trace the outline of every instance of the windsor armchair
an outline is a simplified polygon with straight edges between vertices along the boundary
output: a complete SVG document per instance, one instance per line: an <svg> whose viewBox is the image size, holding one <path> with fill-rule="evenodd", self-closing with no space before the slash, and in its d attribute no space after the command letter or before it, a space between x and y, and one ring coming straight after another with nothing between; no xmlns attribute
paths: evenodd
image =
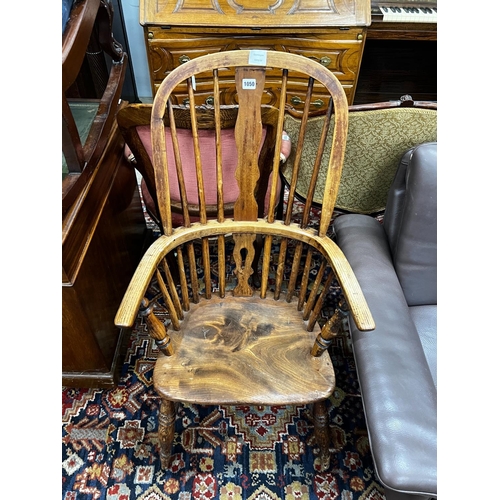
<svg viewBox="0 0 500 500"><path fill-rule="evenodd" d="M325 402L335 388L335 374L327 348L339 326L341 314L338 310L328 318L322 318L322 307L334 278L338 281L357 327L364 331L374 329L373 320L357 281L347 261L335 243L327 236L341 172L347 131L347 99L338 79L320 64L301 56L281 52L237 50L200 57L178 67L167 76L157 91L151 115L151 137L156 193L163 233L149 248L138 267L114 320L119 327L132 327L138 314L142 314L160 352L153 374L154 386L161 399L159 419L160 456L163 467L168 467L175 430L176 404L183 402L198 404L240 404L257 405L312 404L319 464L323 470L329 467L329 445L328 416ZM323 207L319 223L313 228L305 206L301 224L291 223L292 205L288 206L283 220L276 220L272 209L264 219L258 216L257 185L270 179L270 207L275 206L278 195L280 152L289 72L301 77L307 90L306 105L319 87L331 97L327 121L335 121ZM192 82L203 96L212 84L217 160L212 174L217 180L217 215L215 220L208 220L202 171L204 156L198 145L197 106L190 106L192 133L194 141L199 207L199 222L191 222L178 141L171 95L176 86L185 85L191 104L199 98ZM238 160L235 175L240 190L230 219L224 216L224 189L228 180L223 177L221 140L221 105L230 100L238 102L235 137ZM276 143L272 165L263 171L259 168L258 155L262 139L262 101L267 99L278 111ZM260 263L262 275L261 286L256 290L250 283L255 239L260 236L265 240ZM178 183L185 226L173 228L170 195L172 182ZM156 280L163 306L168 312L168 319L164 322L157 316L159 304L149 299L146 292L152 280ZM269 79L280 80L281 95L273 96L267 92ZM169 175L167 148L172 150L176 165L176 176ZM164 113L170 117L172 141L165 141ZM305 105L303 127L298 145L300 150L305 139L308 109ZM174 274L166 262L173 252L179 267ZM317 153L319 162L325 146L324 141ZM202 269L204 278L198 279L197 269ZM199 258L195 257L195 245L199 250Z"/></svg>

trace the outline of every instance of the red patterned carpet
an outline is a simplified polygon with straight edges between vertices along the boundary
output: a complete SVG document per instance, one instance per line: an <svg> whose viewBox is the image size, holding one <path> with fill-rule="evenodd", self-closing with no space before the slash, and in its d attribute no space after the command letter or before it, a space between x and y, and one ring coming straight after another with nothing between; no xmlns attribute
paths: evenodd
<svg viewBox="0 0 500 500"><path fill-rule="evenodd" d="M337 337L330 350L337 377L337 388L328 402L331 436L331 464L327 472L319 472L311 415L308 406L179 406L172 464L166 471L160 468L157 431L159 402L152 385L152 373L158 351L148 335L142 318L138 317L129 342L128 350L118 386L111 390L62 388L62 499L67 500L105 499L110 500L180 500L203 499L238 500L242 499L257 500L297 499L384 500L383 488L375 477L353 359L347 334ZM335 306L340 293L338 287L332 287L325 310Z"/></svg>

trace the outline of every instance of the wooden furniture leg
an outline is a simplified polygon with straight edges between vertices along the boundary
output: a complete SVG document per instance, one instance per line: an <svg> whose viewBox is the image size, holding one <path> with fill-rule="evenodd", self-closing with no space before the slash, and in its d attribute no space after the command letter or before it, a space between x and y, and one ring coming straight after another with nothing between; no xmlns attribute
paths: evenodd
<svg viewBox="0 0 500 500"><path fill-rule="evenodd" d="M160 456L162 468L164 469L168 468L170 464L171 452L173 444L175 425L176 411L174 402L163 398L162 397L159 415L159 427L158 432L160 444Z"/></svg>
<svg viewBox="0 0 500 500"><path fill-rule="evenodd" d="M314 402L313 412L314 428L316 442L320 450L319 454L321 471L324 471L328 469L330 465L330 457L329 446L330 442L329 427L329 419L326 407L325 400Z"/></svg>

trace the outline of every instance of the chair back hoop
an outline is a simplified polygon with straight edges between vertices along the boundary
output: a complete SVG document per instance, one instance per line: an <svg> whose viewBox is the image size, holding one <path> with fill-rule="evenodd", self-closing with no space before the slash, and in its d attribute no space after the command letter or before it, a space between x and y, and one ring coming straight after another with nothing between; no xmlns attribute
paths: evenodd
<svg viewBox="0 0 500 500"><path fill-rule="evenodd" d="M187 85L189 102L195 102L196 75L212 73L214 85L214 101L213 105L216 123L217 173L221 173L220 124L221 91L218 72L235 68L236 90L239 109L235 132L238 160L236 175L239 187L239 196L235 203L235 220L257 220L257 207L255 192L260 175L257 157L262 126L261 110L266 74L272 71L282 70L282 84L276 129L277 143L270 173L271 192L268 206L273 207L277 201L281 142L286 104L286 86L288 71L299 72L309 77L311 90L315 83L323 85L332 102L330 108L334 124L334 131L325 187L323 205L319 227L319 235L324 236L330 224L342 169L347 131L347 101L344 90L335 75L318 63L300 55L271 51L235 50L196 58L174 69L161 84L155 96L151 117L151 130L152 154L160 216L164 233L169 236L173 230L170 196L170 181L168 177L164 117L173 113L171 94L180 85ZM202 154L199 150L196 111L197 106L190 106L200 209L200 223L207 223L202 167ZM175 154L181 194L182 192L182 171L180 154L174 139L172 146ZM221 199L223 188L222 178L217 178ZM274 214L271 210L268 218L269 222L274 222ZM224 220L223 212L219 212L217 220ZM174 131L175 122L171 117L170 125ZM186 211L185 220L190 221Z"/></svg>

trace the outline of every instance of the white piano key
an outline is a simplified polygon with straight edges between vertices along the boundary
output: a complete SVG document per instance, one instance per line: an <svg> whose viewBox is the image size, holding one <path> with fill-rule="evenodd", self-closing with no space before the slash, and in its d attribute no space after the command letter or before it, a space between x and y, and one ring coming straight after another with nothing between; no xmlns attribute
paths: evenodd
<svg viewBox="0 0 500 500"><path fill-rule="evenodd" d="M427 23L437 23L437 8L427 7L414 7L406 5L405 6L399 5L400 6L384 4L379 6L382 13L384 22L404 22Z"/></svg>

